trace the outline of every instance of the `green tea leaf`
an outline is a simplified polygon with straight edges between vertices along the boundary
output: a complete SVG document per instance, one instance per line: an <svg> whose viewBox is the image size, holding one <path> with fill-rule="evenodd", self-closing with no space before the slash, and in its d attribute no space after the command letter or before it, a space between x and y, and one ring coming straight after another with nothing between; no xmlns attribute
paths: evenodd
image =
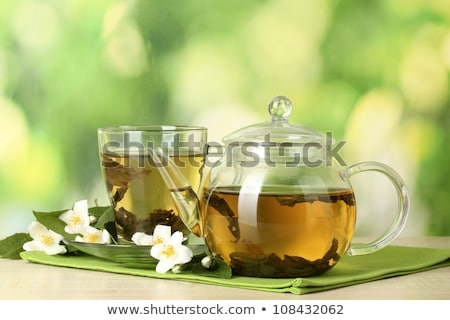
<svg viewBox="0 0 450 320"><path fill-rule="evenodd" d="M208 197L209 205L215 209L223 216L226 218L229 224L228 227L229 230L235 238L236 243L240 238L240 227L238 221L237 216L229 206L227 202L222 198L215 194L207 192L202 197Z"/></svg>
<svg viewBox="0 0 450 320"><path fill-rule="evenodd" d="M321 259L309 260L299 256L295 256L285 255L281 258L275 253L254 255L247 252L239 251L230 253L231 264L236 273L243 276L264 277L273 277L275 278L286 277L290 278L295 277L307 277L324 273L332 267L340 258L337 253L338 243L338 239L333 239L329 249Z"/></svg>
<svg viewBox="0 0 450 320"><path fill-rule="evenodd" d="M0 241L0 257L7 259L21 259L19 254L23 251L23 244L33 239L26 233L17 233L10 236Z"/></svg>

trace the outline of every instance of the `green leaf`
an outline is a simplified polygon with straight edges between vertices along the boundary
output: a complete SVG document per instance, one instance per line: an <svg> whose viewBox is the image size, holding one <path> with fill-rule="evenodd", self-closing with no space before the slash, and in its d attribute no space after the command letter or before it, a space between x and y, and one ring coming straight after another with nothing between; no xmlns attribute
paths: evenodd
<svg viewBox="0 0 450 320"><path fill-rule="evenodd" d="M0 241L0 257L7 259L21 259L19 254L23 251L23 244L33 239L26 233L17 233L10 236Z"/></svg>
<svg viewBox="0 0 450 320"><path fill-rule="evenodd" d="M97 220L94 226L95 228L100 229L106 229L110 234L114 240L117 240L117 233L113 208L110 206L106 206L108 207L97 207L89 208L89 213L97 218Z"/></svg>
<svg viewBox="0 0 450 320"><path fill-rule="evenodd" d="M97 220L97 225L101 218L103 219L105 219L105 217L102 218L104 215L106 211L112 210L112 207L110 206L94 206L96 207L92 207L88 208L89 215L94 216ZM114 214L112 217L113 221L114 219ZM109 216L108 219L110 218Z"/></svg>
<svg viewBox="0 0 450 320"><path fill-rule="evenodd" d="M222 260L221 259L213 258L213 263L211 267L209 268L204 268L201 263L194 263L192 266L192 273L199 275L211 277L215 277L219 278L230 279L232 276L232 271L228 264Z"/></svg>
<svg viewBox="0 0 450 320"><path fill-rule="evenodd" d="M67 233L64 230L66 223L59 218L60 215L68 210L61 210L49 212L44 212L32 211L37 221L39 222L49 229L61 235L66 239L71 240L75 239L76 235Z"/></svg>

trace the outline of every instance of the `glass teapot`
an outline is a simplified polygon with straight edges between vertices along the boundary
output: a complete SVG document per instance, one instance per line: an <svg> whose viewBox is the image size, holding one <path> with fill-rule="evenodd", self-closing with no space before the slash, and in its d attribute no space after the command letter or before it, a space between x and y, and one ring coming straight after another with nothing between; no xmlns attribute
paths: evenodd
<svg viewBox="0 0 450 320"><path fill-rule="evenodd" d="M153 150L151 155L155 161L162 161L168 165L157 166L173 198L183 222L196 236L203 237L211 254L224 260L233 269L233 274L260 277L304 277L322 274L333 267L343 255L358 255L371 253L387 245L398 236L406 222L409 206L409 198L403 179L391 168L379 162L363 162L348 166L331 155L331 138L307 127L289 124L288 118L292 110L292 103L285 97L279 96L272 99L268 107L271 121L249 126L231 133L223 139L224 151L203 180L203 184L198 192L194 191L180 171L161 150ZM352 244L356 219L356 201L350 181L350 176L365 171L375 171L386 175L394 185L397 192L399 205L392 224L379 238L367 244Z"/></svg>

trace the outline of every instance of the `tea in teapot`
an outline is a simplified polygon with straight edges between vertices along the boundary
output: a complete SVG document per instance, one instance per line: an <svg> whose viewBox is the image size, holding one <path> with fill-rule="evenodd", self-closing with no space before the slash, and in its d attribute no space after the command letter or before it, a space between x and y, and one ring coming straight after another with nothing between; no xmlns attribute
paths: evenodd
<svg viewBox="0 0 450 320"><path fill-rule="evenodd" d="M234 188L226 188L206 189L203 196L208 205L204 214L208 228L206 235L208 246L212 252L220 252L223 259L232 266L237 274L264 277L290 277L316 275L324 272L331 268L347 250L353 234L353 228L356 218L355 199L352 190L337 190L326 193L304 193L301 189L288 191L264 189L256 196L257 214L249 224L237 214L243 212L239 208L239 202L251 203L253 195L242 194Z"/></svg>

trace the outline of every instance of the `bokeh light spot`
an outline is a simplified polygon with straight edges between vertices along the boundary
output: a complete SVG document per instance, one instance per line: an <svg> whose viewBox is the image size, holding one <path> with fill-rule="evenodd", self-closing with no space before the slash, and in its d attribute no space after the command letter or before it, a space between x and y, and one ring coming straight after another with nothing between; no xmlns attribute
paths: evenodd
<svg viewBox="0 0 450 320"><path fill-rule="evenodd" d="M34 49L46 49L53 45L58 39L60 35L61 26L60 19L54 8L50 4L43 1L33 1L22 1L14 13L13 27L15 36L20 44L26 47Z"/></svg>
<svg viewBox="0 0 450 320"><path fill-rule="evenodd" d="M417 109L429 112L437 111L442 108L449 94L448 88L449 84L447 70L440 51L433 46L438 44L430 43L429 38L433 38L433 35L429 33L430 28L423 26L423 31L427 33L425 39L425 36L419 38L405 54L400 70L400 85L410 106Z"/></svg>

